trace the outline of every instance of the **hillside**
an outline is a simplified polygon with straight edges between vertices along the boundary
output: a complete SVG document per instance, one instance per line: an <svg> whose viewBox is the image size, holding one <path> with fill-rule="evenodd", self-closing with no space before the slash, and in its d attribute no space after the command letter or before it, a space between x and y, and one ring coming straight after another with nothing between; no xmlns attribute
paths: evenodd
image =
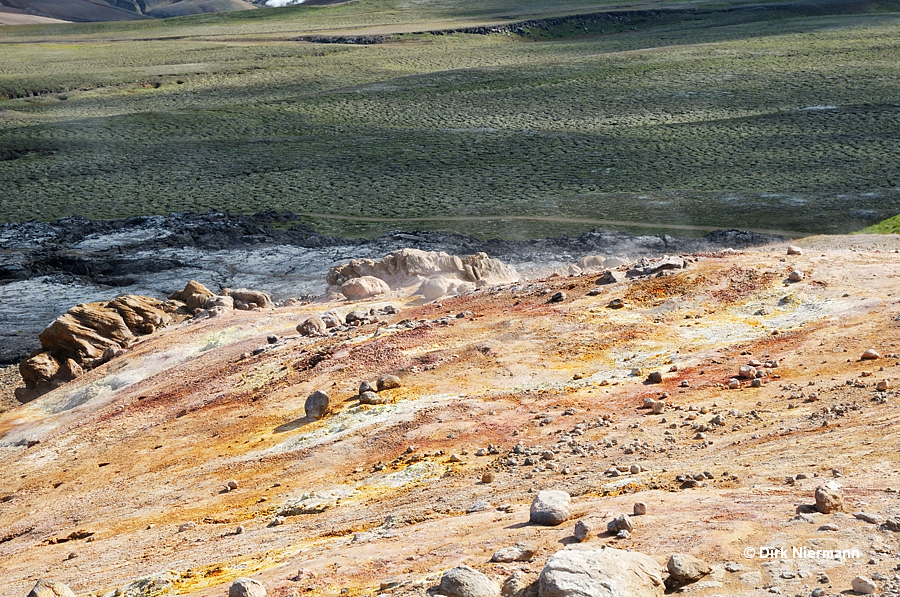
<svg viewBox="0 0 900 597"><path fill-rule="evenodd" d="M897 214L897 70L900 19L897 2L622 4L573 0L552 4L503 2L367 0L335 6L303 6L121 22L2 28L0 32L0 114L0 184L12 190L0 215L4 221L53 220L73 214L102 219L216 209L236 213L291 211L319 233L370 238L395 229L432 229L503 238L538 238L613 228L643 233L661 224L704 232L720 228L758 229L800 234L854 232Z"/></svg>
<svg viewBox="0 0 900 597"><path fill-rule="evenodd" d="M510 587L532 584L551 555L572 544L576 520L595 529L580 548L610 546L648 554L661 570L672 553L690 553L711 564L711 572L685 589L691 595L811 594L848 594L857 574L872 580L888 593L895 590L899 472L895 469L897 401L900 243L895 235L804 238L801 255L787 253L787 245L686 256L686 267L600 285L598 273L487 287L436 303L393 294L362 302L316 302L186 321L145 337L107 363L36 400L0 413L0 556L5 594L24 597L39 577L69 584L77 595L224 595L236 577L252 577L271 595L433 595L444 571L463 563ZM380 309L379 320L317 337L299 336L294 327L312 313ZM537 490L562 489L572 495L569 520L558 526L529 525L529 507ZM814 489L830 479L843 486L844 509L829 515L814 511ZM388 404L361 406L356 396L360 381L398 375L401 386L378 393ZM605 533L607 522L637 502L647 504L627 539ZM318 421L305 415L304 402L318 388L332 396L334 412ZM534 553L521 562L491 562L492 553L525 541ZM765 547L812 549L812 557L747 558ZM753 363L761 372L757 387L737 375L741 366ZM856 549L858 554L835 559L815 551ZM874 360L860 360L869 348L880 353ZM792 270L804 273L799 283L787 280ZM643 407L662 400L662 413Z"/></svg>

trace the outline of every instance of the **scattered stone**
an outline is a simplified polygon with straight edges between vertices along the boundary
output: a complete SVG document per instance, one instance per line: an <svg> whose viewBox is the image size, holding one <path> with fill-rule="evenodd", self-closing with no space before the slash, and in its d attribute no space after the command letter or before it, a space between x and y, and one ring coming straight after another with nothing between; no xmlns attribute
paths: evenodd
<svg viewBox="0 0 900 597"><path fill-rule="evenodd" d="M272 527L281 526L285 521L285 517L283 516L276 516L268 523L267 527Z"/></svg>
<svg viewBox="0 0 900 597"><path fill-rule="evenodd" d="M876 514L869 513L863 512L857 512L852 515L857 519L859 519L871 524L879 524L883 521L882 517Z"/></svg>
<svg viewBox="0 0 900 597"><path fill-rule="evenodd" d="M738 372L738 377L744 379L752 379L756 377L757 373L757 369L750 365L741 365Z"/></svg>
<svg viewBox="0 0 900 597"><path fill-rule="evenodd" d="M798 270L795 270L789 273L788 279L793 282L798 282L803 280L805 276L804 273Z"/></svg>
<svg viewBox="0 0 900 597"><path fill-rule="evenodd" d="M389 397L380 395L374 392L368 391L360 394L359 397L360 404L375 405L381 405L388 404L392 401Z"/></svg>
<svg viewBox="0 0 900 597"><path fill-rule="evenodd" d="M235 480L231 480L226 483L226 488L227 486L229 490L234 490L238 489L239 485L238 484Z"/></svg>
<svg viewBox="0 0 900 597"><path fill-rule="evenodd" d="M492 562L507 563L517 561L527 561L533 558L537 549L534 544L527 542L520 542L510 547L504 548L494 553L491 559Z"/></svg>
<svg viewBox="0 0 900 597"><path fill-rule="evenodd" d="M651 406L651 414L661 414L665 411L666 407L666 403L662 401L655 401Z"/></svg>
<svg viewBox="0 0 900 597"><path fill-rule="evenodd" d="M441 276L433 276L422 281L416 292L421 295L427 300L432 301L447 295L450 289L450 285L445 277Z"/></svg>
<svg viewBox="0 0 900 597"><path fill-rule="evenodd" d="M631 535L629 531L624 529L620 529L616 535L617 540L618 539L630 539Z"/></svg>
<svg viewBox="0 0 900 597"><path fill-rule="evenodd" d="M741 564L734 562L727 562L724 567L727 572L734 573L743 570L743 566Z"/></svg>
<svg viewBox="0 0 900 597"><path fill-rule="evenodd" d="M821 531L838 531L839 529L838 525L831 523L826 524L822 525L816 530Z"/></svg>
<svg viewBox="0 0 900 597"><path fill-rule="evenodd" d="M652 371L648 376L647 380L649 383L658 384L663 381L663 376L661 372L657 371Z"/></svg>
<svg viewBox="0 0 900 597"><path fill-rule="evenodd" d="M331 413L332 407L328 394L322 390L317 390L308 396L305 403L305 409L306 417L315 420L319 420Z"/></svg>
<svg viewBox="0 0 900 597"><path fill-rule="evenodd" d="M900 532L900 517L889 517L882 525L884 529L894 532Z"/></svg>
<svg viewBox="0 0 900 597"><path fill-rule="evenodd" d="M622 514L607 522L607 531L614 534L621 530L626 530L630 532L634 529L634 525L627 514Z"/></svg>
<svg viewBox="0 0 900 597"><path fill-rule="evenodd" d="M235 580L230 587L228 597L266 597L266 590L260 583L252 579L241 577Z"/></svg>
<svg viewBox="0 0 900 597"><path fill-rule="evenodd" d="M401 386L400 378L394 375L387 375L382 377L377 380L377 391L380 392L386 390L398 388Z"/></svg>
<svg viewBox="0 0 900 597"><path fill-rule="evenodd" d="M820 512L826 514L843 510L843 490L841 485L835 481L830 481L819 486L815 491L816 509Z"/></svg>
<svg viewBox="0 0 900 597"><path fill-rule="evenodd" d="M878 592L878 585L872 580L867 577L861 576L857 576L852 580L851 585L852 589L857 593L864 594L872 594Z"/></svg>
<svg viewBox="0 0 900 597"><path fill-rule="evenodd" d="M795 245L790 245L787 250L787 254L790 255L802 255L802 249L799 247Z"/></svg>
<svg viewBox="0 0 900 597"><path fill-rule="evenodd" d="M890 381L886 380L882 380L877 383L876 388L877 391L884 391L889 390L891 386Z"/></svg>
<svg viewBox="0 0 900 597"><path fill-rule="evenodd" d="M579 542L583 542L587 540L592 536L596 534L596 530L594 524L590 521L580 520L575 524L574 535Z"/></svg>
<svg viewBox="0 0 900 597"><path fill-rule="evenodd" d="M611 284L618 283L626 279L623 273L613 270L608 270L601 275L596 281L596 284L601 285L606 285Z"/></svg>
<svg viewBox="0 0 900 597"><path fill-rule="evenodd" d="M462 462L462 458L457 454L451 454L449 458L448 457L448 462L455 463L457 463Z"/></svg>
<svg viewBox="0 0 900 597"><path fill-rule="evenodd" d="M487 484L493 483L495 479L495 474L492 472L488 471L483 474L481 478L481 482Z"/></svg>
<svg viewBox="0 0 900 597"><path fill-rule="evenodd" d="M447 571L442 576L438 589L441 594L450 597L497 597L500 593L500 586L483 574L463 564Z"/></svg>
<svg viewBox="0 0 900 597"><path fill-rule="evenodd" d="M731 389L739 389L740 387L740 382L738 379L734 378L730 378L728 382L728 388Z"/></svg>
<svg viewBox="0 0 900 597"><path fill-rule="evenodd" d="M231 297L234 301L235 309L251 310L255 308L266 309L270 309L274 308L274 304L269 294L261 291L250 290L245 288L236 289L232 290L227 288L223 290L222 294Z"/></svg>
<svg viewBox="0 0 900 597"><path fill-rule="evenodd" d="M568 520L570 515L569 510L571 500L569 494L563 491L555 490L541 490L534 498L530 508L530 522L534 524L549 526L556 526Z"/></svg>
<svg viewBox="0 0 900 597"><path fill-rule="evenodd" d="M35 585L27 597L76 597L76 594L66 585L60 582L49 580L39 580Z"/></svg>
<svg viewBox="0 0 900 597"><path fill-rule="evenodd" d="M666 582L666 586L670 589L676 588L690 583L695 582L712 571L711 567L705 562L688 554L672 554L667 563L667 569L670 575Z"/></svg>
<svg viewBox="0 0 900 597"><path fill-rule="evenodd" d="M645 515L647 511L647 505L643 502L636 502L633 507L633 515L636 516Z"/></svg>
<svg viewBox="0 0 900 597"><path fill-rule="evenodd" d="M184 532L192 529L196 527L196 523L192 522L183 523L179 526L178 531L179 532Z"/></svg>
<svg viewBox="0 0 900 597"><path fill-rule="evenodd" d="M326 332L327 326L323 319L317 316L312 316L303 321L302 323L298 324L296 328L299 333L304 336L316 336L324 334Z"/></svg>
<svg viewBox="0 0 900 597"><path fill-rule="evenodd" d="M861 360L877 360L882 356L878 352L873 349L868 349L861 355Z"/></svg>
<svg viewBox="0 0 900 597"><path fill-rule="evenodd" d="M539 584L539 597L662 597L664 589L659 566L653 558L644 554L611 548L592 550L572 546L556 553L548 560L540 575Z"/></svg>
<svg viewBox="0 0 900 597"><path fill-rule="evenodd" d="M235 535L239 535L244 533L245 531L245 527L241 525L238 525L233 533Z"/></svg>
<svg viewBox="0 0 900 597"><path fill-rule="evenodd" d="M612 309L622 309L625 305L624 300L620 298L617 298L612 300L607 304L607 308Z"/></svg>
<svg viewBox="0 0 900 597"><path fill-rule="evenodd" d="M566 293L562 291L557 291L559 292L554 293L548 301L548 303L556 303L565 301L567 297Z"/></svg>

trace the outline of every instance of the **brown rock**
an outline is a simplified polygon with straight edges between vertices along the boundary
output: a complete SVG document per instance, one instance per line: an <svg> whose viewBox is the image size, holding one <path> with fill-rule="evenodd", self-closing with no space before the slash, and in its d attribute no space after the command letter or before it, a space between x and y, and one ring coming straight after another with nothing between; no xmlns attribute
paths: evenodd
<svg viewBox="0 0 900 597"><path fill-rule="evenodd" d="M668 587L678 586L696 581L711 572L711 567L705 562L688 554L673 554L669 559L667 563L667 567L670 577L666 583Z"/></svg>
<svg viewBox="0 0 900 597"><path fill-rule="evenodd" d="M99 358L109 346L126 347L135 337L119 313L115 310L100 303L92 303L74 307L43 330L39 336L42 347L59 359L71 358L79 363L84 363L89 359Z"/></svg>
<svg viewBox="0 0 900 597"><path fill-rule="evenodd" d="M862 354L861 359L864 360L875 360L880 358L882 356L878 352L873 349L868 349Z"/></svg>
<svg viewBox="0 0 900 597"><path fill-rule="evenodd" d="M190 280L183 289L172 294L169 298L173 300L184 302L190 312L203 308L207 300L215 294L202 284L194 280Z"/></svg>
<svg viewBox="0 0 900 597"><path fill-rule="evenodd" d="M802 249L799 247L795 245L790 245L787 250L787 254L790 255L802 255Z"/></svg>
<svg viewBox="0 0 900 597"><path fill-rule="evenodd" d="M382 377L377 380L377 391L382 392L380 391L391 389L399 388L401 384L400 378L394 375L387 375Z"/></svg>
<svg viewBox="0 0 900 597"><path fill-rule="evenodd" d="M116 310L122 318L126 325L134 334L149 334L171 323L171 316L164 311L162 302L152 298L136 295L126 295L109 302L107 306Z"/></svg>
<svg viewBox="0 0 900 597"><path fill-rule="evenodd" d="M233 290L226 288L221 294L234 298L236 309L239 303L244 303L251 309L255 306L264 309L270 309L274 308L274 304L269 294L261 291L250 290L243 288Z"/></svg>
<svg viewBox="0 0 900 597"><path fill-rule="evenodd" d="M296 328L299 333L304 336L315 336L324 334L327 328L325 322L319 317L313 316L308 318L298 325Z"/></svg>
<svg viewBox="0 0 900 597"><path fill-rule="evenodd" d="M43 352L27 359L23 361L19 364L19 371L26 384L26 388L34 389L43 383L47 383L57 375L60 369L60 363L48 352Z"/></svg>
<svg viewBox="0 0 900 597"><path fill-rule="evenodd" d="M818 511L826 514L843 510L843 490L841 485L835 481L830 481L818 487L815 491L816 508Z"/></svg>
<svg viewBox="0 0 900 597"><path fill-rule="evenodd" d="M27 597L76 597L75 593L66 585L60 582L49 580L39 580L31 591Z"/></svg>

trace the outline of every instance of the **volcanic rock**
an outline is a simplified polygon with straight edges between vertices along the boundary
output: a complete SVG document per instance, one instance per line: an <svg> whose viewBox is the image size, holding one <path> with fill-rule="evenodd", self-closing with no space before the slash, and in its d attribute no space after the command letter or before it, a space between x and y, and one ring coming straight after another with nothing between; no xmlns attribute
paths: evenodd
<svg viewBox="0 0 900 597"><path fill-rule="evenodd" d="M650 556L636 552L625 551L607 547L599 550L583 549L579 546L572 546L554 554L547 562L540 575L539 597L660 597L665 593L659 565Z"/></svg>
<svg viewBox="0 0 900 597"><path fill-rule="evenodd" d="M49 580L39 580L31 591L26 597L76 597L76 594L66 585L60 582Z"/></svg>
<svg viewBox="0 0 900 597"><path fill-rule="evenodd" d="M260 583L252 579L242 577L235 580L230 587L228 597L266 597L266 590Z"/></svg>
<svg viewBox="0 0 900 597"><path fill-rule="evenodd" d="M672 554L668 560L667 567L670 576L666 584L671 588L681 586L698 580L712 571L711 567L705 562L688 554Z"/></svg>
<svg viewBox="0 0 900 597"><path fill-rule="evenodd" d="M319 420L331 412L332 407L329 396L323 390L317 390L308 396L305 403L305 411L307 417L315 420Z"/></svg>
<svg viewBox="0 0 900 597"><path fill-rule="evenodd" d="M304 336L315 336L325 334L327 327L323 319L317 316L311 316L295 327L299 333Z"/></svg>
<svg viewBox="0 0 900 597"><path fill-rule="evenodd" d="M358 278L353 278L348 280L340 286L340 292L349 299L356 300L368 298L391 291L390 287L382 280L373 276L362 276Z"/></svg>
<svg viewBox="0 0 900 597"><path fill-rule="evenodd" d="M380 392L386 390L398 388L401 386L400 378L394 375L387 375L382 377L377 380L377 391Z"/></svg>
<svg viewBox="0 0 900 597"><path fill-rule="evenodd" d="M440 593L449 597L498 597L500 593L500 586L483 574L463 564L445 572L442 577L438 589Z"/></svg>
<svg viewBox="0 0 900 597"><path fill-rule="evenodd" d="M549 526L555 526L561 524L569 519L570 496L567 492L556 490L541 490L535 497L532 502L530 509L530 522L534 524Z"/></svg>
<svg viewBox="0 0 900 597"><path fill-rule="evenodd" d="M820 512L826 514L843 510L843 487L837 482L832 480L820 485L815 491L816 509Z"/></svg>
<svg viewBox="0 0 900 597"><path fill-rule="evenodd" d="M234 290L226 288L222 294L232 297L236 309L239 304L247 305L244 310L248 310L257 307L263 309L269 309L274 308L274 304L269 294L261 291L251 290L244 288L234 289Z"/></svg>
<svg viewBox="0 0 900 597"><path fill-rule="evenodd" d="M510 547L504 548L499 550L492 555L491 561L501 563L519 561L528 561L534 557L536 550L536 546L527 542L520 542Z"/></svg>

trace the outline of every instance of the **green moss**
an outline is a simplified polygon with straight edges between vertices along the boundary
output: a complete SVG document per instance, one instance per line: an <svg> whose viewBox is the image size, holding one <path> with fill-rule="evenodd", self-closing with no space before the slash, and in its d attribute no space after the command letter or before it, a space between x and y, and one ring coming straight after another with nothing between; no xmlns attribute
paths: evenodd
<svg viewBox="0 0 900 597"><path fill-rule="evenodd" d="M900 234L900 214L882 221L857 232L855 234Z"/></svg>

